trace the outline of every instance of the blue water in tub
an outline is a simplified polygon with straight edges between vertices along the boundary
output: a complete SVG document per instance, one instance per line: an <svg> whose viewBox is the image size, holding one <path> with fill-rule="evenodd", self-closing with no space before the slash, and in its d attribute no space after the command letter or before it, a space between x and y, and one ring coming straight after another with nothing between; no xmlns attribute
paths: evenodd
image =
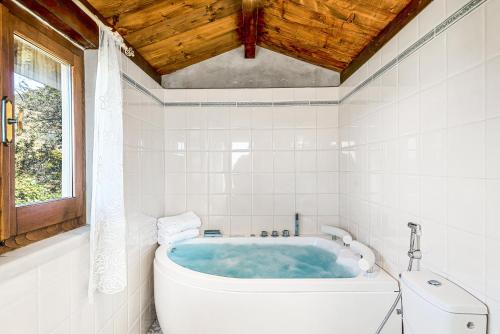
<svg viewBox="0 0 500 334"><path fill-rule="evenodd" d="M269 279L278 278L348 278L356 276L345 267L337 263L337 258L335 254L320 248L312 246L284 245L240 244L223 243L219 244L197 244L181 243L169 252L169 258L177 264L195 271L220 276L236 278L265 278Z"/></svg>

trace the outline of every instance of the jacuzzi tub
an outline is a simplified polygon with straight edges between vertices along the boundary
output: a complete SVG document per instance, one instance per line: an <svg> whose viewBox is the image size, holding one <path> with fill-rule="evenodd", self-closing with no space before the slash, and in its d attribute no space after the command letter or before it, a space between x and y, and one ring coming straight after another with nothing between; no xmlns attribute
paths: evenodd
<svg viewBox="0 0 500 334"><path fill-rule="evenodd" d="M384 317L397 295L398 287L397 282L385 272L377 267L373 274L365 274L359 271L356 265L357 257L348 248L329 240L313 237L289 238L199 238L186 242L194 244L274 244L315 246L335 253L338 261L349 267L354 277L350 278L268 279L255 279L225 277L206 274L185 268L172 261L168 255L171 250L166 246L161 246L156 251L154 265L154 286L156 310L159 322L164 334L362 334L373 334ZM382 333L389 334L401 334L401 318L393 314Z"/></svg>

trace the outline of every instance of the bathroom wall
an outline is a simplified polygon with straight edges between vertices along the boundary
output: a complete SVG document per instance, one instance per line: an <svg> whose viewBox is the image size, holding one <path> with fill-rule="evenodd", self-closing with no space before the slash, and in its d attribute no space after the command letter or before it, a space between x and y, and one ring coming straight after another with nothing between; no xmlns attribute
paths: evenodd
<svg viewBox="0 0 500 334"><path fill-rule="evenodd" d="M497 257L500 252L500 25L497 15L500 11L500 0L472 1L453 16L466 2L461 0L447 1L437 0L432 3L341 87L341 94L345 97L340 108L340 214L341 224L377 251L381 265L395 275L406 267L409 231L405 224L410 221L422 224L423 266L442 274L464 287L487 304L490 312L490 333L500 333L500 268ZM427 42L407 57L405 50L425 34ZM378 71L399 54L399 63L385 70ZM448 23L440 24L449 16L453 17ZM364 81L365 87L356 89ZM427 35L435 27L434 33Z"/></svg>
<svg viewBox="0 0 500 334"><path fill-rule="evenodd" d="M0 259L0 321L2 333L43 334L145 334L155 317L153 298L152 264L156 245L156 217L162 214L164 205L163 190L164 169L163 162L163 121L164 114L162 105L130 84L124 83L124 132L125 136L124 159L125 198L128 229L128 286L124 292L111 296L97 294L93 305L89 304L87 296L89 261L89 226L83 227L5 254ZM86 71L87 175L90 182L91 151L92 145L93 87L95 80L96 58L95 51L86 51L85 63ZM125 58L123 71L142 85L157 93L160 86L153 82L134 64Z"/></svg>
<svg viewBox="0 0 500 334"><path fill-rule="evenodd" d="M217 88L221 89L228 88L269 88L280 87L284 88L305 87L325 87L340 86L340 76L338 72L310 64L258 46L256 48L256 57L252 59L244 58L244 45L235 49L222 54L171 73L162 76L162 86L168 89Z"/></svg>
<svg viewBox="0 0 500 334"><path fill-rule="evenodd" d="M165 102L173 104L165 107L165 162L166 179L165 215L173 215L190 209L202 217L203 229L221 229L226 235L249 235L266 231L289 229L293 234L294 212L300 212L302 234L317 234L319 224L338 222L338 108L337 104L319 105L326 100L338 100L337 88L297 89L187 90L166 90ZM195 106L175 106L175 102L188 103L203 101ZM237 107L236 102L246 101ZM221 102L214 106L214 101Z"/></svg>

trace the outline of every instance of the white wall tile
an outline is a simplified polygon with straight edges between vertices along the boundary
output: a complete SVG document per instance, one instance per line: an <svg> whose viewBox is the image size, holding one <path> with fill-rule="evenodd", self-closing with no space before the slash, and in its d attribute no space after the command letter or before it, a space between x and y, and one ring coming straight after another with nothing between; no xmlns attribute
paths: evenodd
<svg viewBox="0 0 500 334"><path fill-rule="evenodd" d="M293 109L291 108L287 108L283 107L281 108L277 108L273 109L273 126L276 128L294 128L295 126L295 114Z"/></svg>
<svg viewBox="0 0 500 334"><path fill-rule="evenodd" d="M447 182L445 178L439 177L421 177L421 215L423 218L431 220L439 224L446 224L447 214Z"/></svg>
<svg viewBox="0 0 500 334"><path fill-rule="evenodd" d="M252 133L252 141L253 149L254 151L267 150L272 150L273 148L273 134L272 130L253 130Z"/></svg>
<svg viewBox="0 0 500 334"><path fill-rule="evenodd" d="M418 91L419 77L419 59L418 54L413 54L407 58L402 61L398 66L398 81L399 97L402 98L406 97Z"/></svg>
<svg viewBox="0 0 500 334"><path fill-rule="evenodd" d="M486 116L489 118L496 117L500 117L500 96L498 93L498 88L500 85L500 56L490 59L486 64Z"/></svg>
<svg viewBox="0 0 500 334"><path fill-rule="evenodd" d="M485 119L484 100L484 66L481 65L448 79L447 86L447 114L448 126L455 126Z"/></svg>
<svg viewBox="0 0 500 334"><path fill-rule="evenodd" d="M446 82L441 83L420 92L420 118L421 130L422 132L439 129L443 129L447 126L446 111L446 91L447 93Z"/></svg>
<svg viewBox="0 0 500 334"><path fill-rule="evenodd" d="M255 194L253 195L252 204L252 215L255 216L260 216L264 215L271 216L274 214L273 195L265 194Z"/></svg>
<svg viewBox="0 0 500 334"><path fill-rule="evenodd" d="M384 268L395 274L405 269L407 240L406 221L420 222L423 227L422 249L424 256L422 266L443 274L487 303L490 310L490 318L500 318L496 292L498 274L492 267L490 253L497 252L500 230L498 222L500 196L498 150L497 120L500 115L500 98L498 93L500 66L497 30L498 21L493 13L500 1L494 0L482 5L416 51L411 57L419 57L418 61L407 58L358 91L340 106L341 172L339 176L340 192L339 208L340 224L375 249ZM418 16L419 36L424 35L465 4L468 0L438 0L433 2ZM380 67L396 56L395 48L401 50L416 41L414 26L402 31L381 50ZM355 77L342 85L341 90L347 92L363 78L374 74L376 68L364 66ZM407 112L419 104L417 120ZM415 95L419 96L419 103L408 102ZM318 214L321 218L321 201L318 197Z"/></svg>
<svg viewBox="0 0 500 334"><path fill-rule="evenodd" d="M231 128L234 129L249 129L251 126L252 110L249 108L235 108L230 110Z"/></svg>
<svg viewBox="0 0 500 334"><path fill-rule="evenodd" d="M484 59L484 12L482 6L461 20L459 24L453 25L447 32L447 52L448 74L451 75L461 72L478 64Z"/></svg>
<svg viewBox="0 0 500 334"><path fill-rule="evenodd" d="M489 120L486 123L486 177L491 178L495 178L500 179L500 118Z"/></svg>
<svg viewBox="0 0 500 334"><path fill-rule="evenodd" d="M295 192L295 174L293 173L276 173L274 177L274 192L278 194L290 194Z"/></svg>
<svg viewBox="0 0 500 334"><path fill-rule="evenodd" d="M259 107L260 108L256 108L252 109L252 128L255 129L271 129L273 126L273 109L271 108Z"/></svg>
<svg viewBox="0 0 500 334"><path fill-rule="evenodd" d="M295 210L295 196L293 195L274 195L274 215L290 215L294 214Z"/></svg>
<svg viewBox="0 0 500 334"><path fill-rule="evenodd" d="M447 61L446 54L446 35L442 34L431 41L420 51L420 83L422 87L427 87L438 83L442 81L446 78ZM436 4L436 1L432 2Z"/></svg>
<svg viewBox="0 0 500 334"><path fill-rule="evenodd" d="M447 253L451 255L448 258L448 270L452 280L467 287L471 287L475 290L484 293L485 289L485 265L483 261L477 261L478 258L485 259L485 246L482 237L455 229L448 229L448 248Z"/></svg>
<svg viewBox="0 0 500 334"><path fill-rule="evenodd" d="M316 148L316 130L314 129L297 129L295 132L295 148L298 150L315 150Z"/></svg>
<svg viewBox="0 0 500 334"><path fill-rule="evenodd" d="M451 176L474 177L484 177L485 155L484 151L485 135L485 126L483 122L463 126L449 129L447 141L448 149L447 153L448 161L448 174Z"/></svg>
<svg viewBox="0 0 500 334"><path fill-rule="evenodd" d="M420 162L421 172L423 175L444 176L446 173L446 163L447 147L446 143L447 137L446 131L435 131L422 134L421 139Z"/></svg>
<svg viewBox="0 0 500 334"><path fill-rule="evenodd" d="M230 113L231 109L227 108L207 108L207 125L208 129L226 129L230 127ZM166 110L168 116L168 107ZM182 108L181 111L182 113Z"/></svg>
<svg viewBox="0 0 500 334"><path fill-rule="evenodd" d="M250 195L232 195L231 198L231 215L251 215L252 205L252 196Z"/></svg>
<svg viewBox="0 0 500 334"><path fill-rule="evenodd" d="M486 55L488 58L492 56L500 54L500 35L496 32L500 31L500 23L495 14L500 11L500 1L496 0L492 0L487 3L485 8L486 20Z"/></svg>
<svg viewBox="0 0 500 334"><path fill-rule="evenodd" d="M398 110L399 122L399 135L408 135L417 133L419 130L419 123L420 119L419 110L419 94L415 94L411 96L404 99L399 102Z"/></svg>
<svg viewBox="0 0 500 334"><path fill-rule="evenodd" d="M293 151L288 152L282 151L278 151L274 153L274 171L278 173L283 173L294 172L295 170L295 155Z"/></svg>
<svg viewBox="0 0 500 334"><path fill-rule="evenodd" d="M232 174L232 185L231 192L234 194L251 194L252 192L252 175L250 174L245 173L243 174Z"/></svg>
<svg viewBox="0 0 500 334"><path fill-rule="evenodd" d="M252 182L253 180L253 186L252 190L254 194L272 194L274 191L274 176L272 173L268 173L262 174L255 173L254 172Z"/></svg>
<svg viewBox="0 0 500 334"><path fill-rule="evenodd" d="M418 16L420 37L424 35L430 31L435 27L436 23L441 22L445 18L446 14L446 0L433 0Z"/></svg>
<svg viewBox="0 0 500 334"><path fill-rule="evenodd" d="M485 181L476 179L463 179L449 178L447 187L448 191L448 225L468 232L480 235L484 235L485 225Z"/></svg>
<svg viewBox="0 0 500 334"><path fill-rule="evenodd" d="M274 145L273 145L275 150L293 150L295 147L295 131L292 129L287 129L285 130L274 130L273 133L273 141Z"/></svg>
<svg viewBox="0 0 500 334"><path fill-rule="evenodd" d="M500 205L497 204L500 203L500 180L486 180L486 235L491 238L498 240L500 240L500 226L499 222L500 218Z"/></svg>
<svg viewBox="0 0 500 334"><path fill-rule="evenodd" d="M500 241L491 239L487 239L486 242L486 292L489 297L500 303L500 266L498 266L498 260L496 256L500 251Z"/></svg>

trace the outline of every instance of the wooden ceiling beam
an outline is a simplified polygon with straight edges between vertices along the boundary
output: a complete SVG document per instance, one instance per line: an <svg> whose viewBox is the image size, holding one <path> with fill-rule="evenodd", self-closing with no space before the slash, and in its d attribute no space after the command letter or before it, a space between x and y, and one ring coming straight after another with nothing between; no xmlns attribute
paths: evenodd
<svg viewBox="0 0 500 334"><path fill-rule="evenodd" d="M83 12L73 1L59 0L16 0L22 5L41 18L55 29L64 34L84 48L97 48L99 44L98 28L94 21ZM11 1L3 1L8 7L17 6Z"/></svg>
<svg viewBox="0 0 500 334"><path fill-rule="evenodd" d="M245 58L250 59L255 58L257 37L258 32L257 27L259 13L260 1L258 0L242 0L242 21L243 41L245 52Z"/></svg>
<svg viewBox="0 0 500 334"><path fill-rule="evenodd" d="M368 44L363 49L345 69L341 73L341 83L345 81L367 61L392 38L405 26L423 10L432 0L411 0L407 6L381 31L379 35Z"/></svg>

